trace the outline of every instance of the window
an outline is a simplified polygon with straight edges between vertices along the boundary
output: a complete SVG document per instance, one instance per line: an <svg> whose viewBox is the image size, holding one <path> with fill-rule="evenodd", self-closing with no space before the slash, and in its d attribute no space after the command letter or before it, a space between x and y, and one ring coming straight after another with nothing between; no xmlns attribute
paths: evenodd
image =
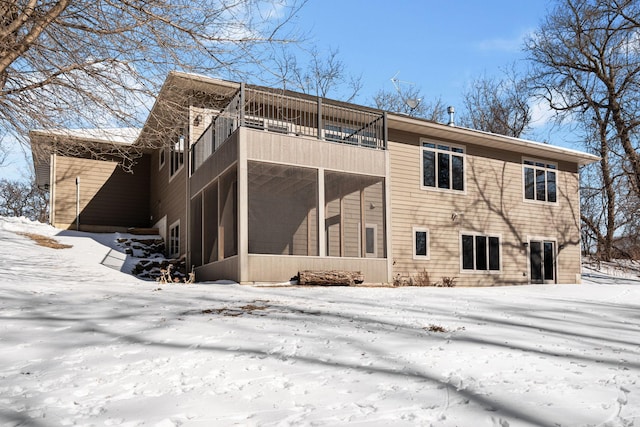
<svg viewBox="0 0 640 427"><path fill-rule="evenodd" d="M413 259L429 259L430 254L429 251L429 232L427 228L413 227Z"/></svg>
<svg viewBox="0 0 640 427"><path fill-rule="evenodd" d="M360 134L362 138L361 142L361 146L367 147L370 148L377 148L377 143L376 132L373 130L364 130L360 132Z"/></svg>
<svg viewBox="0 0 640 427"><path fill-rule="evenodd" d="M377 258L378 247L377 238L377 224L365 224L365 257ZM360 224L357 225L360 227ZM360 244L360 238L359 241Z"/></svg>
<svg viewBox="0 0 640 427"><path fill-rule="evenodd" d="M462 270L489 271L500 271L500 246L499 237L473 234L463 234L461 238Z"/></svg>
<svg viewBox="0 0 640 427"><path fill-rule="evenodd" d="M324 136L326 140L337 142L341 142L354 144L358 144L358 139L356 135L356 130L345 126L329 124L324 125Z"/></svg>
<svg viewBox="0 0 640 427"><path fill-rule="evenodd" d="M375 256L376 252L376 233L376 228L375 224L371 226L367 225L365 228L365 238L366 254Z"/></svg>
<svg viewBox="0 0 640 427"><path fill-rule="evenodd" d="M557 201L556 173L557 169L557 165L534 160L528 160L523 160L524 190L525 199L553 203Z"/></svg>
<svg viewBox="0 0 640 427"><path fill-rule="evenodd" d="M378 258L378 248L377 229L378 225L374 223L375 224L365 224L365 228L364 233L365 238L364 245L365 243L364 252L364 257L374 258ZM361 223L356 223L358 230L358 248L359 250L362 244L361 237ZM360 256L359 251L356 256Z"/></svg>
<svg viewBox="0 0 640 427"><path fill-rule="evenodd" d="M159 152L159 171L165 164L165 149L166 148L162 147Z"/></svg>
<svg viewBox="0 0 640 427"><path fill-rule="evenodd" d="M170 226L169 234L168 249L168 253L169 257L176 257L180 255L180 221L178 220Z"/></svg>
<svg viewBox="0 0 640 427"><path fill-rule="evenodd" d="M185 140L184 136L180 136L177 142L171 146L170 161L170 176L172 177L181 169L184 164L184 150Z"/></svg>
<svg viewBox="0 0 640 427"><path fill-rule="evenodd" d="M422 186L447 190L464 191L464 148L450 145L438 144L422 141L422 175L423 177Z"/></svg>

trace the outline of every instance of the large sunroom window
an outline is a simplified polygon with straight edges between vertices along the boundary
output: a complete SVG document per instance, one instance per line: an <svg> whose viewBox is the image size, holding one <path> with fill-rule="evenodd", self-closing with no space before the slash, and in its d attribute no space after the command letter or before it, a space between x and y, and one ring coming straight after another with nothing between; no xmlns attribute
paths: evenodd
<svg viewBox="0 0 640 427"><path fill-rule="evenodd" d="M317 170L309 168L268 163L248 161L249 253L260 254L313 256L318 255Z"/></svg>
<svg viewBox="0 0 640 427"><path fill-rule="evenodd" d="M192 264L196 266L204 265L238 255L238 191L237 168L234 166L220 176L203 190L191 199L190 230L191 228L190 240Z"/></svg>
<svg viewBox="0 0 640 427"><path fill-rule="evenodd" d="M327 256L342 257L364 257L381 258L385 257L384 187L384 178L375 176L361 175L332 171L325 171L325 224L326 252Z"/></svg>

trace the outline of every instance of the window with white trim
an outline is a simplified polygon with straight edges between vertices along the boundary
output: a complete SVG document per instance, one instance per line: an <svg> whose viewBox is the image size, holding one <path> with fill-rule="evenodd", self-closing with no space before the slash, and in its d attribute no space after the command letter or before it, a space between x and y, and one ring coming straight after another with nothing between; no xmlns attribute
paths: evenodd
<svg viewBox="0 0 640 427"><path fill-rule="evenodd" d="M525 199L553 203L557 202L557 166L556 164L530 159L523 159L523 172L524 194Z"/></svg>
<svg viewBox="0 0 640 427"><path fill-rule="evenodd" d="M365 224L365 240L364 257L378 258L377 241L377 224ZM360 223L357 224L358 232L358 247L359 249L362 243L361 236L361 227Z"/></svg>
<svg viewBox="0 0 640 427"><path fill-rule="evenodd" d="M165 156L166 156L164 147L162 147L159 151L159 166L158 168L159 170L163 168L165 164Z"/></svg>
<svg viewBox="0 0 640 427"><path fill-rule="evenodd" d="M179 136L178 141L171 146L170 159L170 177L172 177L183 167L184 163L184 152L185 140L184 136Z"/></svg>
<svg viewBox="0 0 640 427"><path fill-rule="evenodd" d="M500 271L500 240L498 236L490 236L486 235L469 233L470 234L461 234L461 245L462 267L463 271Z"/></svg>
<svg viewBox="0 0 640 427"><path fill-rule="evenodd" d="M430 259L429 240L429 231L427 228L419 227L413 227L413 259Z"/></svg>
<svg viewBox="0 0 640 427"><path fill-rule="evenodd" d="M180 255L180 221L178 220L171 225L169 230L168 249L168 257L176 257Z"/></svg>
<svg viewBox="0 0 640 427"><path fill-rule="evenodd" d="M422 153L422 182L421 184L423 188L435 188L445 190L464 191L464 185L465 151L463 147L451 145L422 141L421 151Z"/></svg>
<svg viewBox="0 0 640 427"><path fill-rule="evenodd" d="M375 224L371 225L367 225L365 228L365 250L367 255L371 255L376 256L377 238L376 228L377 228Z"/></svg>

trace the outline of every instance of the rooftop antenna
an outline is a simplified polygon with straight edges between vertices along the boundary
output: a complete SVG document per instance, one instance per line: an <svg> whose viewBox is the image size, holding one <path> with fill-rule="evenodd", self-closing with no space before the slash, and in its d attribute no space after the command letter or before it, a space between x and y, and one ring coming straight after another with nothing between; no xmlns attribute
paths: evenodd
<svg viewBox="0 0 640 427"><path fill-rule="evenodd" d="M400 80L396 77L400 74L399 70L391 79L392 82L396 90L405 104L410 110L410 114L417 108L422 100L421 98L415 98L405 97L402 92L400 88L400 84L402 83L410 85L414 85L414 83Z"/></svg>

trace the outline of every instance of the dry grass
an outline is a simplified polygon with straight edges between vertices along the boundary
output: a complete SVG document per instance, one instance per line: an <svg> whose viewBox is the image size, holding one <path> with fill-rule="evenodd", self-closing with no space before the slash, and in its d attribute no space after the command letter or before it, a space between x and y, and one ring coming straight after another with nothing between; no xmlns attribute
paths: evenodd
<svg viewBox="0 0 640 427"><path fill-rule="evenodd" d="M201 310L202 314L219 314L224 316L235 317L240 316L244 314L253 314L257 311L263 311L269 309L268 300L256 300L252 303L236 308L229 308L227 307L215 309L209 309Z"/></svg>
<svg viewBox="0 0 640 427"><path fill-rule="evenodd" d="M415 285L421 287L425 287L430 286L432 285L428 271L424 268L423 271L417 274L416 275L414 282Z"/></svg>
<svg viewBox="0 0 640 427"><path fill-rule="evenodd" d="M424 330L429 332L444 333L455 332L464 331L466 327L459 327L455 329L448 329L443 326L435 324L430 324L429 326L421 328Z"/></svg>
<svg viewBox="0 0 640 427"><path fill-rule="evenodd" d="M56 240L50 237L33 233L19 232L17 234L27 237L34 241L38 245L54 249L64 249L71 248L73 245L61 244Z"/></svg>

